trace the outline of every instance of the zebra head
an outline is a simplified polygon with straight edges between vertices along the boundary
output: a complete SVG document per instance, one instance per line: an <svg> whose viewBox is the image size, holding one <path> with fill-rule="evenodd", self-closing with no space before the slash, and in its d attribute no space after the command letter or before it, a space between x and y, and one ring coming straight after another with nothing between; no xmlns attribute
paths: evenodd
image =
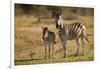
<svg viewBox="0 0 100 69"><path fill-rule="evenodd" d="M55 16L56 28L59 29L63 28L63 21L61 16L61 12L57 12L56 11Z"/></svg>
<svg viewBox="0 0 100 69"><path fill-rule="evenodd" d="M42 39L45 39L48 35L48 27L42 27Z"/></svg>

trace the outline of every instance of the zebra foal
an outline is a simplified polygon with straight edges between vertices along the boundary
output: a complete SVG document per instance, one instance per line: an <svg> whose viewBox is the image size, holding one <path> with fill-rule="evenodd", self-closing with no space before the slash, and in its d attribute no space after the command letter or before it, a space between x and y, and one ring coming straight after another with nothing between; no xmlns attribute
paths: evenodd
<svg viewBox="0 0 100 69"><path fill-rule="evenodd" d="M55 17L56 28L57 28L59 36L61 40L63 46L64 56L63 55L64 59L67 55L66 50L67 40L76 40L77 48L77 52L76 50L75 56L78 55L79 48L80 44L79 42L79 38L81 38L82 42L82 48L83 52L82 53L82 57L84 54L84 49L85 43L85 39L88 41L86 33L86 29L84 25L81 23L77 22L70 24L64 24L64 23L61 16L61 12L56 12Z"/></svg>
<svg viewBox="0 0 100 69"><path fill-rule="evenodd" d="M45 48L45 60L47 56L47 51L49 54L49 59L51 56L51 52L52 52L52 56L53 58L54 48L54 44L56 43L55 40L55 33L49 30L48 31L48 27L42 27L42 38L44 42ZM51 50L52 50L53 51L51 51Z"/></svg>

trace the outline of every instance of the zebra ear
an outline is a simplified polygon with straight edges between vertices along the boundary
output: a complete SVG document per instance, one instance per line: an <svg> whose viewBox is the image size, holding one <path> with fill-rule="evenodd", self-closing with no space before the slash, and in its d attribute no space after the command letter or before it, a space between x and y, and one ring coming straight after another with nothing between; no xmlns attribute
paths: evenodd
<svg viewBox="0 0 100 69"><path fill-rule="evenodd" d="M58 13L56 10L54 13L55 17Z"/></svg>
<svg viewBox="0 0 100 69"><path fill-rule="evenodd" d="M55 11L56 16L58 13L58 11Z"/></svg>
<svg viewBox="0 0 100 69"><path fill-rule="evenodd" d="M44 28L45 27L42 27L42 31Z"/></svg>
<svg viewBox="0 0 100 69"><path fill-rule="evenodd" d="M55 18L58 14L58 12L56 11L54 11L54 16Z"/></svg>
<svg viewBox="0 0 100 69"><path fill-rule="evenodd" d="M48 31L48 27L44 27L47 29Z"/></svg>
<svg viewBox="0 0 100 69"><path fill-rule="evenodd" d="M47 29L48 31L48 26Z"/></svg>

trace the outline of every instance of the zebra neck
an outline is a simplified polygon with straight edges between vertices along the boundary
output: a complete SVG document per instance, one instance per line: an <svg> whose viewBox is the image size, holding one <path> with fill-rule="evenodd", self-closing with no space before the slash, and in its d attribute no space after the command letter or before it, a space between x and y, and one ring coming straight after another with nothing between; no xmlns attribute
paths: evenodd
<svg viewBox="0 0 100 69"><path fill-rule="evenodd" d="M61 36L61 34L66 35L65 27L58 29L58 32Z"/></svg>
<svg viewBox="0 0 100 69"><path fill-rule="evenodd" d="M65 28L63 24L63 26L57 30L62 31L63 30L64 32Z"/></svg>

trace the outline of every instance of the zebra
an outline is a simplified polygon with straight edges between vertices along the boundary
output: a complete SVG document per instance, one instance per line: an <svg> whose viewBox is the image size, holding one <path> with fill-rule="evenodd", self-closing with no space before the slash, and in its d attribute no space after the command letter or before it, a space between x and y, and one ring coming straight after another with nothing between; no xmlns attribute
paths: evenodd
<svg viewBox="0 0 100 69"><path fill-rule="evenodd" d="M56 42L55 41L55 37L56 39L55 33L49 30L48 31L48 27L42 27L42 38L44 42L45 48L45 58L46 60L47 52L49 53L49 58L49 60L51 56L50 55L52 55L52 59L53 57L54 49L54 45ZM52 54L51 54L51 50L52 50ZM48 50L48 49L49 49L50 50Z"/></svg>
<svg viewBox="0 0 100 69"><path fill-rule="evenodd" d="M63 47L64 55L63 56L65 59L68 55L66 51L67 47L66 49L67 41L70 40L76 40L77 48L77 50L75 54L73 55L75 56L79 55L78 54L80 43L79 42L79 38L81 38L82 42L82 48L83 52L82 50L82 56L84 56L84 49L85 43L85 39L89 42L88 38L87 38L85 25L83 25L83 24L79 22L75 22L70 24L64 24L61 14L61 12L56 12L55 14L55 18L56 28L58 31L59 36L61 40Z"/></svg>

